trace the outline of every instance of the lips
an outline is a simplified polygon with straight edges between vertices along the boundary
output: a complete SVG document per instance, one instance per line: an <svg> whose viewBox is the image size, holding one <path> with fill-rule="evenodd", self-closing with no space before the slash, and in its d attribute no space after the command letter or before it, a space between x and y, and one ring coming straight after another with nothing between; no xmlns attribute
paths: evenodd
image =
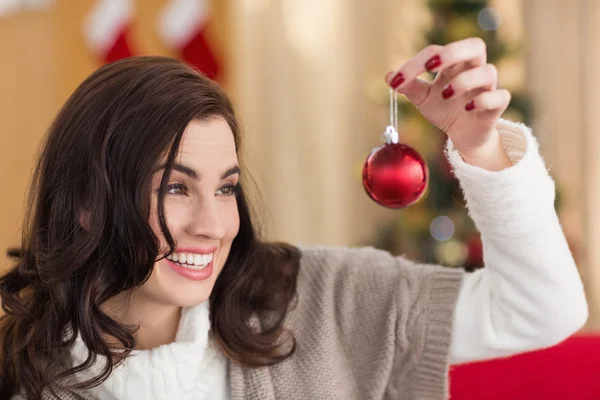
<svg viewBox="0 0 600 400"><path fill-rule="evenodd" d="M200 281L208 279L212 275L213 267L213 261L217 247L215 246L208 248L177 248L176 251L171 254L166 256L166 260L171 269L179 275L189 280L196 281Z"/></svg>

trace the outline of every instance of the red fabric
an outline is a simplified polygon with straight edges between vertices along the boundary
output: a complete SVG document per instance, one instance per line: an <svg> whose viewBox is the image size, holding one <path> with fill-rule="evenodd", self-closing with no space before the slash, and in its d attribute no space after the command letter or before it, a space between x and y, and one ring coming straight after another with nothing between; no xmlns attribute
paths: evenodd
<svg viewBox="0 0 600 400"><path fill-rule="evenodd" d="M600 335L577 335L554 347L503 359L469 364L453 367L450 372L450 400L600 400Z"/></svg>
<svg viewBox="0 0 600 400"><path fill-rule="evenodd" d="M101 61L108 63L124 58L131 57L133 53L130 46L128 42L128 36L129 28L127 27L120 32L115 41L105 54L101 55L104 57Z"/></svg>
<svg viewBox="0 0 600 400"><path fill-rule="evenodd" d="M192 37L185 46L181 49L181 57L189 64L195 67L211 79L218 80L220 77L221 72L219 63L214 54L209 43L208 43L205 32L206 32L206 27L202 27Z"/></svg>

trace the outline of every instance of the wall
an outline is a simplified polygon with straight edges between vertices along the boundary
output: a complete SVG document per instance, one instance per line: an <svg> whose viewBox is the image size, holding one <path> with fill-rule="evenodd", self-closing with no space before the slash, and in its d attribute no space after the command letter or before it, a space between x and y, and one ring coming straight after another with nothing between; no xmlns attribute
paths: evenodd
<svg viewBox="0 0 600 400"><path fill-rule="evenodd" d="M0 247L1 251L19 243L19 232L21 221L25 212L26 189L40 141L58 109L82 80L100 65L95 56L91 54L86 46L82 32L84 17L94 4L94 0L59 0L41 10L23 11L0 18L0 137ZM145 0L136 2L136 13L132 33L132 41L140 54L176 55L162 44L156 32L156 18L167 0ZM210 38L217 48L225 48L229 34L222 20L226 14L226 2L215 0L212 4L214 20L209 29ZM3 255L0 259L0 269L5 269L10 263ZM220 56L224 59L228 53L222 52Z"/></svg>

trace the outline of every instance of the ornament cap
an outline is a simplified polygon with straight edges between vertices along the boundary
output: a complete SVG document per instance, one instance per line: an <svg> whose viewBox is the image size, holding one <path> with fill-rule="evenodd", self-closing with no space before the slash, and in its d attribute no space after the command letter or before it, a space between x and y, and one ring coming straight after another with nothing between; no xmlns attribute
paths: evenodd
<svg viewBox="0 0 600 400"><path fill-rule="evenodd" d="M399 135L395 127L394 127L390 125L386 129L382 136L382 140L387 144L398 144L399 142Z"/></svg>

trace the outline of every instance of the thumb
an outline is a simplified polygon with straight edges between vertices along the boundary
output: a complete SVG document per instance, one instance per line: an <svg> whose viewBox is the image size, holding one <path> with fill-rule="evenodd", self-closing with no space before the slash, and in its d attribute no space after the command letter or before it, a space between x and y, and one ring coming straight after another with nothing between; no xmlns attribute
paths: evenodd
<svg viewBox="0 0 600 400"><path fill-rule="evenodd" d="M397 92L403 94L408 98L408 100L416 106L420 105L427 97L431 86L431 83L425 80L418 78L415 79L406 83L402 83L398 86L393 89ZM391 82L393 77L395 73L392 71L390 71L385 78L386 83L391 86Z"/></svg>
<svg viewBox="0 0 600 400"><path fill-rule="evenodd" d="M407 97L410 102L417 106L424 102L428 95L432 84L425 80L419 78L399 86L396 90L399 93L403 94Z"/></svg>

